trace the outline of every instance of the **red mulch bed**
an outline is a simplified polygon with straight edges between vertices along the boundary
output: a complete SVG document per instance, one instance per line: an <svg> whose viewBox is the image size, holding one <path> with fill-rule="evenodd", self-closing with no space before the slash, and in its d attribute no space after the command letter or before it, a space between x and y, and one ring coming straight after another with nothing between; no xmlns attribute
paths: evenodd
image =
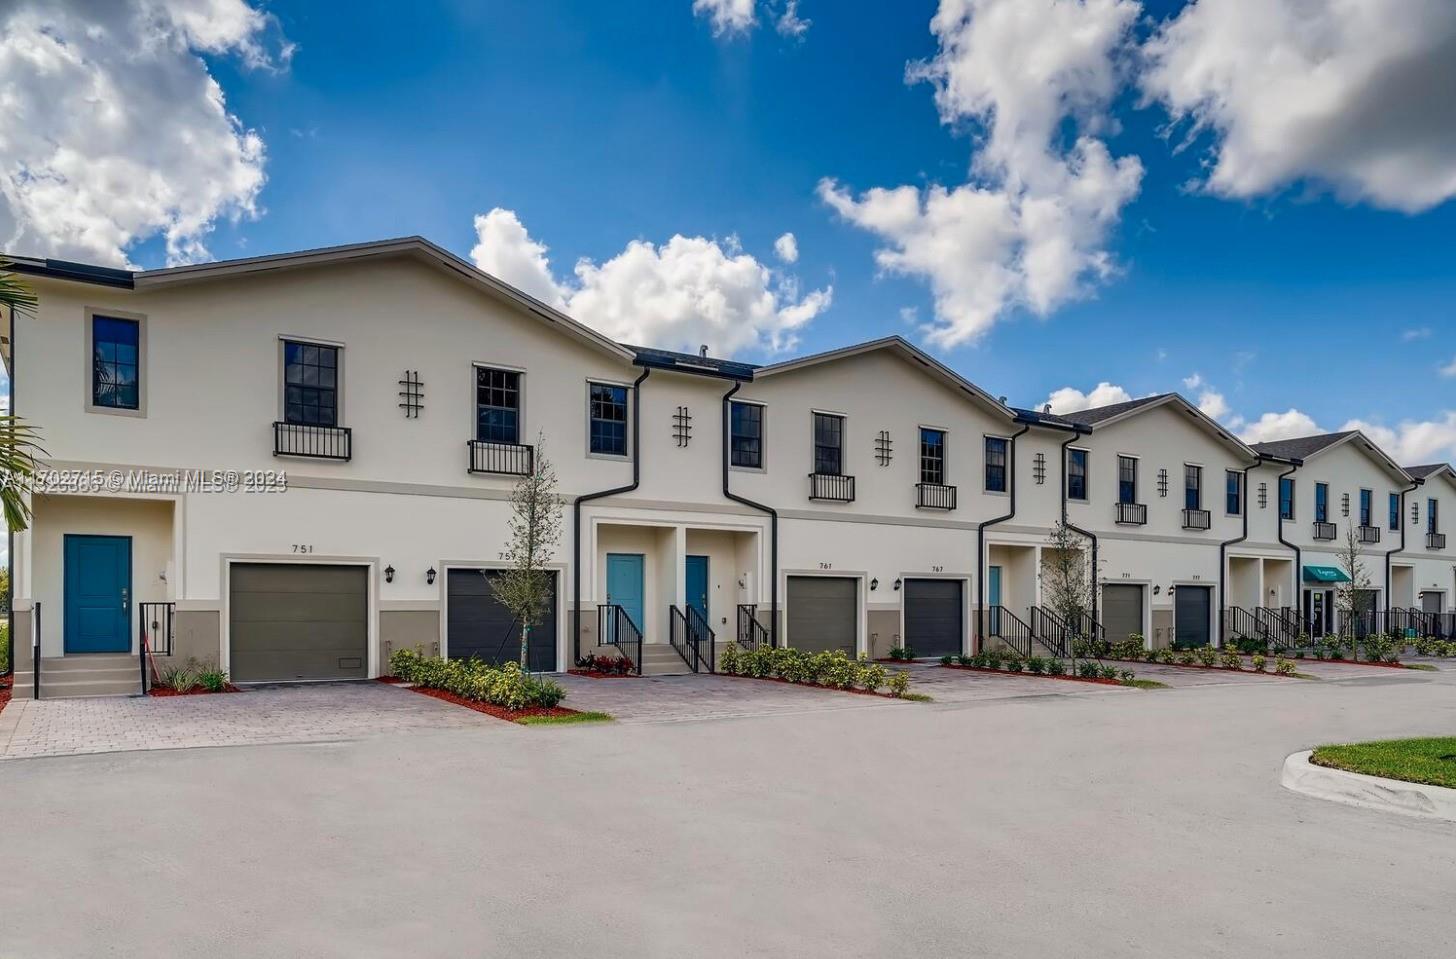
<svg viewBox="0 0 1456 959"><path fill-rule="evenodd" d="M379 682L387 684L396 685L403 683L405 681L395 676L380 676L375 678Z"/></svg>
<svg viewBox="0 0 1456 959"><path fill-rule="evenodd" d="M185 692L180 692L169 687L161 686L155 686L148 689L148 696L165 697L202 695L212 695L212 691L200 686L195 687ZM237 693L243 690L229 683L219 693Z"/></svg>
<svg viewBox="0 0 1456 959"><path fill-rule="evenodd" d="M910 660L887 658L877 658L872 661L876 663L895 665L911 665L921 660Z"/></svg>
<svg viewBox="0 0 1456 959"><path fill-rule="evenodd" d="M524 717L543 716L554 717L576 715L579 711L560 706L548 708L534 707L518 710L513 710L480 701L468 699L447 691L416 686L408 686L409 691L424 695L480 712L505 721L514 722Z"/></svg>
<svg viewBox="0 0 1456 959"><path fill-rule="evenodd" d="M858 688L842 688L806 683L799 683L775 677L761 677L747 676L723 673L718 673L713 675L724 676L728 678L738 678L779 683L806 688L881 697L894 699L898 698L887 692L872 691Z"/></svg>
<svg viewBox="0 0 1456 959"><path fill-rule="evenodd" d="M12 691L11 687L13 681L10 677L0 678L0 712L2 712L6 704L11 701Z"/></svg>
<svg viewBox="0 0 1456 959"><path fill-rule="evenodd" d="M1235 670L1220 666L1207 666L1200 664L1189 664L1158 662L1154 663L1144 660L1119 660L1107 658L1111 662L1117 662L1138 663L1151 666L1163 666L1179 668L1204 670L1280 678L1293 679L1298 677L1280 675L1271 668L1264 672L1260 672L1248 667Z"/></svg>
<svg viewBox="0 0 1456 959"><path fill-rule="evenodd" d="M1122 682L1118 679L1108 679L1100 677L1086 677L1071 675L1065 675L1037 674L1024 671L1020 673L1003 670L960 665L949 665L941 664L940 668L987 673L1008 676L1013 676L1029 678L1050 679L1108 685L1121 686Z"/></svg>
<svg viewBox="0 0 1456 959"><path fill-rule="evenodd" d="M596 679L629 679L640 678L634 673L609 673L590 670L576 669L574 668L567 671L570 675Z"/></svg>

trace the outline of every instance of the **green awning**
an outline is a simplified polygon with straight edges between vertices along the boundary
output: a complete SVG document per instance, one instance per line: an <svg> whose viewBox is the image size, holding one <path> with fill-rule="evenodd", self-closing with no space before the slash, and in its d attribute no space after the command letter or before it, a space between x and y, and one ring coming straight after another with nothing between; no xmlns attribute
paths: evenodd
<svg viewBox="0 0 1456 959"><path fill-rule="evenodd" d="M1303 569L1304 581L1315 583L1333 583L1350 582L1350 577L1338 567L1312 565L1305 565Z"/></svg>

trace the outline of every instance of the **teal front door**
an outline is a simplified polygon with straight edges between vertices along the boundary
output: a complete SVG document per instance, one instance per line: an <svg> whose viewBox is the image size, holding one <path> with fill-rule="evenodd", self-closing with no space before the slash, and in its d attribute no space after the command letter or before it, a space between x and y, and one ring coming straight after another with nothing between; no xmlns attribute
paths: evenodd
<svg viewBox="0 0 1456 959"><path fill-rule="evenodd" d="M65 654L130 652L131 554L131 538L117 536L66 535L64 541L64 650Z"/></svg>
<svg viewBox="0 0 1456 959"><path fill-rule="evenodd" d="M687 605L697 610L706 622L708 618L709 608L708 596L709 584L709 560L708 556L688 555L686 559L685 584Z"/></svg>
<svg viewBox="0 0 1456 959"><path fill-rule="evenodd" d="M993 565L988 567L988 606L992 607L989 614L988 634L994 636L1000 636L1001 626L1000 606L1002 605L1002 566Z"/></svg>
<svg viewBox="0 0 1456 959"><path fill-rule="evenodd" d="M639 630L644 628L644 557L640 554L620 554L612 553L607 555L607 603L621 606Z"/></svg>

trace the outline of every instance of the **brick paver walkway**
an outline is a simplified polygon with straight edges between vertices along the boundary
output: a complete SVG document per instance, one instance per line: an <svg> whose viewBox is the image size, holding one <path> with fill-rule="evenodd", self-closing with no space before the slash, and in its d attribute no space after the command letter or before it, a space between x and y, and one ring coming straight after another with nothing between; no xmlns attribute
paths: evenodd
<svg viewBox="0 0 1456 959"><path fill-rule="evenodd" d="M0 714L0 759L142 750L352 740L407 731L469 727L495 727L509 732L510 726L486 715L373 681L255 688L240 693L176 697L115 697L11 702Z"/></svg>
<svg viewBox="0 0 1456 959"><path fill-rule="evenodd" d="M620 722L635 723L730 718L847 709L907 706L911 705L887 698L752 679L705 674L673 676L596 679L567 675L556 678L569 693L563 705L580 710L597 710L610 713Z"/></svg>

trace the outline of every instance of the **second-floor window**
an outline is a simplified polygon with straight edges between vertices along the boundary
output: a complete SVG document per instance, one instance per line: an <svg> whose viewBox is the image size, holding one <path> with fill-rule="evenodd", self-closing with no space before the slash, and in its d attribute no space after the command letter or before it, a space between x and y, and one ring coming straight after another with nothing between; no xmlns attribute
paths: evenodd
<svg viewBox="0 0 1456 959"><path fill-rule="evenodd" d="M924 428L920 429L920 483L945 486L946 471L945 466L945 453L946 433L942 430Z"/></svg>
<svg viewBox="0 0 1456 959"><path fill-rule="evenodd" d="M1069 499L1083 501L1088 500L1087 481L1088 451L1080 449L1069 449L1066 467L1067 471L1067 495Z"/></svg>
<svg viewBox="0 0 1456 959"><path fill-rule="evenodd" d="M730 403L731 461L732 466L756 469L762 469L763 407L756 404L734 401Z"/></svg>
<svg viewBox="0 0 1456 959"><path fill-rule="evenodd" d="M1007 491L1008 440L1000 437L985 437L985 491L1003 493Z"/></svg>
<svg viewBox="0 0 1456 959"><path fill-rule="evenodd" d="M112 409L138 410L140 406L140 323L135 320L96 315L92 317L92 405Z"/></svg>
<svg viewBox="0 0 1456 959"><path fill-rule="evenodd" d="M1135 504L1137 500L1137 482L1138 462L1136 458L1125 456L1118 456L1118 504Z"/></svg>
<svg viewBox="0 0 1456 959"><path fill-rule="evenodd" d="M1439 533L1438 502L1434 497L1427 500L1427 533L1432 534Z"/></svg>
<svg viewBox="0 0 1456 959"><path fill-rule="evenodd" d="M338 363L339 347L284 340L284 372L285 388L284 419L287 424L332 427L338 426Z"/></svg>
<svg viewBox="0 0 1456 959"><path fill-rule="evenodd" d="M1315 483L1314 522L1323 523L1328 523L1328 484L1324 483Z"/></svg>
<svg viewBox="0 0 1456 959"><path fill-rule="evenodd" d="M1229 516L1240 516L1242 512L1243 488L1243 475L1241 471L1228 470L1226 474L1226 511Z"/></svg>
<svg viewBox="0 0 1456 959"><path fill-rule="evenodd" d="M1389 496L1389 506L1388 527L1392 530L1399 530L1400 526L1400 495L1392 492Z"/></svg>
<svg viewBox="0 0 1456 959"><path fill-rule="evenodd" d="M1191 510L1202 510L1202 466L1185 464L1185 508Z"/></svg>
<svg viewBox="0 0 1456 959"><path fill-rule="evenodd" d="M476 394L477 418L476 437L478 441L517 445L520 441L520 372L476 366Z"/></svg>
<svg viewBox="0 0 1456 959"><path fill-rule="evenodd" d="M814 473L826 475L842 475L843 416L815 412L813 419L814 445Z"/></svg>
<svg viewBox="0 0 1456 959"><path fill-rule="evenodd" d="M1295 494L1294 481L1289 477L1281 477L1279 481L1279 514L1281 520L1293 520L1295 508Z"/></svg>
<svg viewBox="0 0 1456 959"><path fill-rule="evenodd" d="M616 456L626 456L628 452L627 399L628 387L611 384L591 383L589 408L589 451L593 454Z"/></svg>
<svg viewBox="0 0 1456 959"><path fill-rule="evenodd" d="M1367 489L1361 489L1359 493L1359 517L1360 525L1364 527L1370 527L1373 523L1373 518L1372 491Z"/></svg>

